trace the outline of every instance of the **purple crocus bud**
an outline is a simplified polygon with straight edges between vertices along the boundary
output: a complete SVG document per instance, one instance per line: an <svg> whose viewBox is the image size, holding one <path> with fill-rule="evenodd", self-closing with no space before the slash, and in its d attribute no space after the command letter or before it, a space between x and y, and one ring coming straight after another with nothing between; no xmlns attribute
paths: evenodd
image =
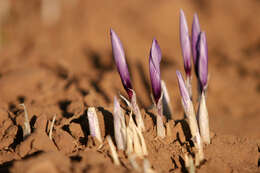
<svg viewBox="0 0 260 173"><path fill-rule="evenodd" d="M180 93L182 98L182 102L187 109L187 107L188 103L190 99L189 93L187 88L186 87L185 83L180 71L177 70L176 72L179 86Z"/></svg>
<svg viewBox="0 0 260 173"><path fill-rule="evenodd" d="M153 39L152 46L150 52L149 63L150 77L152 88L153 95L156 103L157 104L161 96L161 85L160 68L160 63L162 55L161 54L161 50L158 43L156 39Z"/></svg>
<svg viewBox="0 0 260 173"><path fill-rule="evenodd" d="M193 61L195 69L195 72L197 76L198 74L198 69L197 62L198 56L197 58L198 54L198 46L200 31L200 26L197 14L195 13L193 18L192 29L192 47Z"/></svg>
<svg viewBox="0 0 260 173"><path fill-rule="evenodd" d="M191 74L191 47L189 35L187 22L183 10L180 10L180 41L182 50L182 54L184 62L184 68L187 76L190 76Z"/></svg>
<svg viewBox="0 0 260 173"><path fill-rule="evenodd" d="M132 86L130 77L127 64L125 59L125 55L122 44L119 38L113 30L114 29L110 29L110 33L111 39L112 49L114 58L117 68L118 72L119 72L122 83L124 87L128 94L130 101L132 97Z"/></svg>
<svg viewBox="0 0 260 173"><path fill-rule="evenodd" d="M198 72L201 88L203 90L205 90L207 88L208 70L208 51L206 37L205 32L201 32L200 36L199 45L199 49L198 66Z"/></svg>

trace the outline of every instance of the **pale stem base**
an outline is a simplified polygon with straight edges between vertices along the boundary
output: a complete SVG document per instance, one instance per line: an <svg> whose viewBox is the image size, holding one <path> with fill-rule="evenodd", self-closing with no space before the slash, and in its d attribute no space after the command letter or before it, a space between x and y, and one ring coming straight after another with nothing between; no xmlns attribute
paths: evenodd
<svg viewBox="0 0 260 173"><path fill-rule="evenodd" d="M187 109L186 107L185 112L187 116L191 133L193 142L194 142L195 147L197 151L196 156L197 154L197 159L196 164L202 162L200 161L204 160L203 146L201 140L201 139L197 122L195 114L193 105L191 100L188 101Z"/></svg>
<svg viewBox="0 0 260 173"><path fill-rule="evenodd" d="M162 79L161 82L161 86L163 93L163 111L167 118L172 119L173 111L171 104L170 97L165 83Z"/></svg>
<svg viewBox="0 0 260 173"><path fill-rule="evenodd" d="M126 151L127 155L128 155L134 152L138 157L143 158L143 157L148 155L148 151L145 143L144 138L141 131L135 124L132 118L132 116L130 113L130 118L129 123L127 129L127 147Z"/></svg>
<svg viewBox="0 0 260 173"><path fill-rule="evenodd" d="M88 113L87 111L89 123L90 133L92 137L96 137L97 140L102 143L102 139L100 129L98 120L96 112L94 107L90 107L89 109L88 107Z"/></svg>
<svg viewBox="0 0 260 173"><path fill-rule="evenodd" d="M165 137L165 128L163 122L163 117L162 102L162 95L157 104L157 111L156 122L157 132L157 136L163 138Z"/></svg>
<svg viewBox="0 0 260 173"><path fill-rule="evenodd" d="M202 94L200 98L199 110L198 115L198 119L200 131L201 136L203 143L208 144L210 144L210 135L209 124L208 113L206 105L205 93L203 91Z"/></svg>
<svg viewBox="0 0 260 173"><path fill-rule="evenodd" d="M192 77L191 76L187 76L186 81L186 86L190 97L192 100Z"/></svg>
<svg viewBox="0 0 260 173"><path fill-rule="evenodd" d="M197 167L195 167L193 159L191 155L188 155L186 153L184 159L185 157L185 166L187 169L189 173L195 173L195 168Z"/></svg>
<svg viewBox="0 0 260 173"><path fill-rule="evenodd" d="M24 124L23 135L23 139L24 139L31 134L31 129L29 120L28 115L28 114L25 104L20 104L24 109L25 120Z"/></svg>
<svg viewBox="0 0 260 173"><path fill-rule="evenodd" d="M133 95L131 100L131 104L133 111L133 112L135 115L136 120L137 124L137 127L142 131L146 130L145 129L144 123L142 117L139 107L136 100L136 95L134 91L132 89Z"/></svg>
<svg viewBox="0 0 260 173"><path fill-rule="evenodd" d="M164 138L165 136L165 128L163 124L162 116L160 115L155 116L157 117L156 120L157 132L157 136L161 138Z"/></svg>
<svg viewBox="0 0 260 173"><path fill-rule="evenodd" d="M52 139L52 134L53 130L56 117L56 116L55 114L52 120L49 132L49 137L51 141Z"/></svg>
<svg viewBox="0 0 260 173"><path fill-rule="evenodd" d="M108 136L107 139L108 143L110 147L111 153L112 158L115 165L120 165L120 162L117 154L116 149L112 140L110 136Z"/></svg>
<svg viewBox="0 0 260 173"><path fill-rule="evenodd" d="M126 129L125 118L120 106L120 105L116 97L114 99L114 127L115 139L118 150L125 150L126 148L126 138L127 140L126 133Z"/></svg>

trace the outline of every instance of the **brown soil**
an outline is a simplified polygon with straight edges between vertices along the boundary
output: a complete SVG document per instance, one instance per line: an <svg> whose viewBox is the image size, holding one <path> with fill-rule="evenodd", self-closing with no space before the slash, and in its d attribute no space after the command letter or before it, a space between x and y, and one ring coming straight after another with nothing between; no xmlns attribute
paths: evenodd
<svg viewBox="0 0 260 173"><path fill-rule="evenodd" d="M194 12L198 13L201 26L207 35L209 50L209 63L210 79L207 103L210 117L210 128L213 134L212 143L205 147L206 161L198 168L196 172L260 172L260 108L260 59L260 44L259 1L255 0L241 1L231 0L205 1L207 0L189 1L142 1L138 0L124 1L111 0L107 1L62 1L61 8L61 17L57 22L48 25L43 22L40 11L41 2L33 0L12 0L10 12L1 22L0 57L0 172L48 172L52 173L63 172L135 172L123 152L119 154L122 166L115 166L112 161L109 148L107 142L100 148L93 139L89 137L89 132L86 111L89 106L95 106L98 113L103 138L108 135L113 135L113 97L119 93L125 94L112 57L109 32L111 26L120 37L124 45L133 83L144 118L147 129L144 134L149 153L148 159L156 172L185 172L183 159L189 145L185 139L183 115L175 72L178 69L183 69L179 39L178 17L180 8L184 10L190 27ZM148 61L149 50L153 36L159 41L163 54L163 61L161 65L161 73L170 93L174 113L169 124L172 135L162 140L156 138L156 131L151 107ZM19 104L24 102L27 108L33 133L23 140L24 116L23 108ZM48 133L50 122L55 114L57 115L53 133L53 140L49 140ZM196 93L195 85L192 92Z"/></svg>

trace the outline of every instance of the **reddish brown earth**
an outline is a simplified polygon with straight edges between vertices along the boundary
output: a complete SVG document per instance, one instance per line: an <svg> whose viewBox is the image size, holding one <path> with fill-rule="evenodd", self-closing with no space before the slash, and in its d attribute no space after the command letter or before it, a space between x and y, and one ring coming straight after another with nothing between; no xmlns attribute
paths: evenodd
<svg viewBox="0 0 260 173"><path fill-rule="evenodd" d="M144 118L147 129L144 134L149 153L148 159L156 172L186 172L183 163L184 154L187 150L183 129L178 120L183 120L183 111L181 106L175 73L177 69L183 70L181 52L179 44L179 34L178 17L180 8L184 9L190 27L193 14L197 11L201 26L207 35L209 51L209 63L210 79L207 104L210 118L210 128L213 133L212 144L205 147L206 161L198 168L196 172L260 172L260 70L260 44L259 1L255 0L241 1L232 0L228 1L223 0L213 1L200 0L196 1L141 1L137 0L125 1L79 1L75 0L74 4L69 1L62 1L61 16L57 22L51 25L44 24L40 12L40 1L30 0L12 0L10 12L2 21L0 51L0 172L48 172L52 173L63 172L135 172L123 152L119 154L122 166L115 166L112 161L107 142L100 149L89 136L89 132L86 111L89 106L96 106L103 136L113 135L113 97L119 93L125 94L118 74L112 58L109 31L110 26L114 29L120 37L124 45L126 52L133 83ZM162 140L156 138L155 128L150 108L151 104L148 64L148 58L151 41L154 36L159 42L164 56L161 66L161 74L169 90L174 112L170 124L172 136ZM24 113L22 107L18 105L24 102L27 107L32 128L32 134L23 141ZM48 131L50 122L55 114L57 115L52 141L48 137ZM196 89L194 84L194 94Z"/></svg>

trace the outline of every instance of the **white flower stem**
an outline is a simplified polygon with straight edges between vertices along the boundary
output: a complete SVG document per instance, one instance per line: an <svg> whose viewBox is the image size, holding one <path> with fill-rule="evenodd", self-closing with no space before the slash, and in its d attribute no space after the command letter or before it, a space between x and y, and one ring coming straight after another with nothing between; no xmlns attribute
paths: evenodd
<svg viewBox="0 0 260 173"><path fill-rule="evenodd" d="M107 136L107 140L110 147L111 152L111 156L115 165L120 165L120 163L116 150L112 140L110 136Z"/></svg>
<svg viewBox="0 0 260 173"><path fill-rule="evenodd" d="M166 114L167 118L172 119L173 111L171 104L170 97L165 83L162 79L161 81L161 86L163 94L163 112Z"/></svg>
<svg viewBox="0 0 260 173"><path fill-rule="evenodd" d="M200 131L201 136L203 143L208 144L210 144L210 135L209 124L208 113L206 105L205 92L203 91L200 97L200 102L198 112L198 119Z"/></svg>
<svg viewBox="0 0 260 173"><path fill-rule="evenodd" d="M156 122L157 132L157 136L163 138L165 137L165 128L163 122L163 116L162 101L162 96L161 96L156 106L157 108Z"/></svg>
<svg viewBox="0 0 260 173"><path fill-rule="evenodd" d="M195 167L193 159L191 155L185 154L185 166L187 169L189 173L195 173L195 168L197 167Z"/></svg>
<svg viewBox="0 0 260 173"><path fill-rule="evenodd" d="M49 132L49 137L51 141L52 139L52 134L55 121L56 117L56 116L55 114L52 120Z"/></svg>
<svg viewBox="0 0 260 173"><path fill-rule="evenodd" d="M186 81L186 87L188 91L190 97L192 100L192 77L191 76L187 76Z"/></svg>
<svg viewBox="0 0 260 173"><path fill-rule="evenodd" d="M25 104L23 103L24 104L20 104L24 109L25 120L24 125L25 127L23 131L23 137L24 139L31 134L31 129L29 120L28 115L28 114Z"/></svg>
<svg viewBox="0 0 260 173"><path fill-rule="evenodd" d="M125 118L121 109L119 102L118 102L116 97L115 96L114 103L114 116L113 114L114 120L114 127L115 139L117 147L120 150L125 150L126 148L126 131Z"/></svg>
<svg viewBox="0 0 260 173"><path fill-rule="evenodd" d="M141 131L144 131L145 129L144 123L142 117L138 104L137 105L136 95L134 91L135 90L132 90L133 94L132 98L131 99L131 104L133 111L133 112L135 115L137 126Z"/></svg>
<svg viewBox="0 0 260 173"><path fill-rule="evenodd" d="M198 157L197 157L199 162L200 162L204 159L203 146L201 140L201 139L197 122L194 110L193 104L191 100L188 100L186 110L185 108L185 112L187 116L191 133L193 142L194 142L195 148L196 148Z"/></svg>
<svg viewBox="0 0 260 173"><path fill-rule="evenodd" d="M102 143L102 139L100 129L98 120L96 112L94 107L89 107L88 110L87 114L88 114L89 125L90 133L92 137L96 137L97 140Z"/></svg>

